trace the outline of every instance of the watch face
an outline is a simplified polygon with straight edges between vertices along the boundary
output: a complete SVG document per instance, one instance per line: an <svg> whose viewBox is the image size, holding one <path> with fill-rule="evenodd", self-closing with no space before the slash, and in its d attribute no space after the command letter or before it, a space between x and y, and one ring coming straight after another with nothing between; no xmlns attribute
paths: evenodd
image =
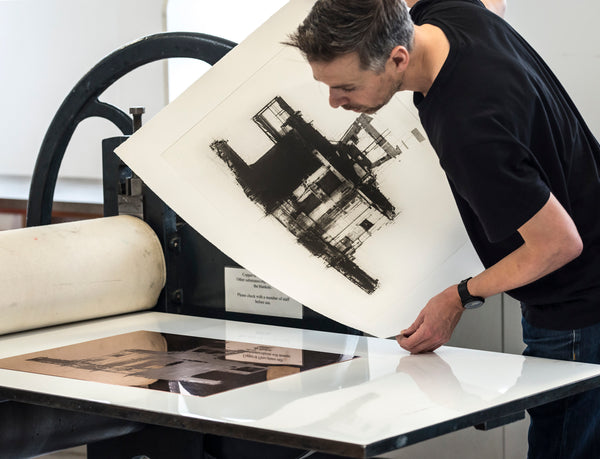
<svg viewBox="0 0 600 459"><path fill-rule="evenodd" d="M484 303L485 302L479 299L473 299L464 304L464 308L467 309L473 309L481 307Z"/></svg>

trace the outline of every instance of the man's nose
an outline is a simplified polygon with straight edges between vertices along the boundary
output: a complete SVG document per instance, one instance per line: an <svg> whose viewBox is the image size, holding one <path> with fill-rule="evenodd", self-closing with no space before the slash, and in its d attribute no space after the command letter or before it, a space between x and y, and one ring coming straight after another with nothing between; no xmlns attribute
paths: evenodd
<svg viewBox="0 0 600 459"><path fill-rule="evenodd" d="M331 107L337 108L348 103L349 99L344 95L340 89L330 88L329 93L329 102Z"/></svg>

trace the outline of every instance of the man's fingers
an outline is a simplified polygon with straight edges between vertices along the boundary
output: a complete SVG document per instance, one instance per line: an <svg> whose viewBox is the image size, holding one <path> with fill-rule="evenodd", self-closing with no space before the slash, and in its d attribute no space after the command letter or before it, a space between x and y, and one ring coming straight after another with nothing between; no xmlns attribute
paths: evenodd
<svg viewBox="0 0 600 459"><path fill-rule="evenodd" d="M422 311L417 317L416 319L408 328L401 331L397 338L402 336L407 337L408 337L414 334L419 328L423 323L423 316Z"/></svg>
<svg viewBox="0 0 600 459"><path fill-rule="evenodd" d="M409 336L403 335L399 335L397 338L399 345L404 349L414 354L426 352L436 349L440 345L437 345L428 338L421 328L420 328Z"/></svg>
<svg viewBox="0 0 600 459"><path fill-rule="evenodd" d="M420 314L412 325L406 329L401 331L400 335L396 336L396 340L402 348L412 353L417 353L414 349L418 349L422 341L419 331L423 324L423 319L422 314Z"/></svg>
<svg viewBox="0 0 600 459"><path fill-rule="evenodd" d="M404 330L402 330L398 336L405 337L409 337L416 331L417 327L414 327L412 326Z"/></svg>
<svg viewBox="0 0 600 459"><path fill-rule="evenodd" d="M421 324L416 330L408 335L403 333L395 338L402 348L414 354L429 352L431 352L437 349L447 341L430 329L425 324Z"/></svg>

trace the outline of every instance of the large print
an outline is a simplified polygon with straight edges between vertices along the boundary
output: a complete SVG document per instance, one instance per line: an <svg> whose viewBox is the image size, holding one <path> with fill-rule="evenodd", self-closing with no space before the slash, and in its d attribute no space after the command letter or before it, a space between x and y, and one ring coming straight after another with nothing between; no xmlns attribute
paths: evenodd
<svg viewBox="0 0 600 459"><path fill-rule="evenodd" d="M199 232L237 262L284 293L325 316L378 336L392 336L410 324L428 299L446 287L481 269L461 224L443 172L419 122L410 93L395 95L390 103L373 116L329 108L327 88L314 80L310 68L298 51L281 44L303 18L313 2L306 0L292 0L244 42L236 47L196 83L116 151L155 192Z"/></svg>

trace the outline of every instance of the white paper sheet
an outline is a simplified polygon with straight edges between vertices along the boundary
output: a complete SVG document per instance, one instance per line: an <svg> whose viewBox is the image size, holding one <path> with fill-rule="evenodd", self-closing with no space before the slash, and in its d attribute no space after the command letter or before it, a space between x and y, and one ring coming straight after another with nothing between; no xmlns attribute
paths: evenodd
<svg viewBox="0 0 600 459"><path fill-rule="evenodd" d="M116 152L168 205L212 243L251 272L299 302L332 319L380 337L391 336L410 325L429 298L453 283L481 271L481 266L466 235L444 175L422 129L410 93L398 94L371 119L358 117L356 113L333 109L328 105L327 88L314 80L309 66L297 50L281 44L305 17L313 3L309 0L292 0L119 148ZM348 131L359 125L354 136ZM379 145L384 137L386 152Z"/></svg>

